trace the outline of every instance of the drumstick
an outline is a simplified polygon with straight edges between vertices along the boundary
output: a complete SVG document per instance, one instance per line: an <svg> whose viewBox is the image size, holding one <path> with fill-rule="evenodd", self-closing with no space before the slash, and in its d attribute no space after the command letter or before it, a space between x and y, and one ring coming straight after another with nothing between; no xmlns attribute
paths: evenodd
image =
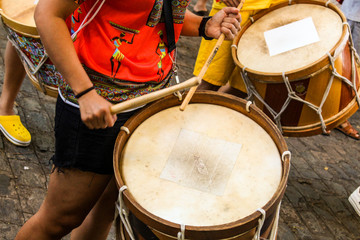
<svg viewBox="0 0 360 240"><path fill-rule="evenodd" d="M110 109L112 114L117 114L125 110L126 110L139 107L148 103L154 101L178 91L191 87L193 87L200 84L200 80L198 77L194 77L177 85L176 85L147 94L139 97L137 97L128 101L125 101L112 106L111 107Z"/></svg>
<svg viewBox="0 0 360 240"><path fill-rule="evenodd" d="M225 35L222 33L218 39L215 46L214 47L207 60L201 70L198 76L199 79L201 80L205 74L211 62L215 56L219 48L223 42L225 38ZM190 101L197 88L197 86L195 86L190 89L180 107L180 111L184 111L186 107ZM237 9L241 9L245 1L246 0L241 0L240 4L238 5Z"/></svg>

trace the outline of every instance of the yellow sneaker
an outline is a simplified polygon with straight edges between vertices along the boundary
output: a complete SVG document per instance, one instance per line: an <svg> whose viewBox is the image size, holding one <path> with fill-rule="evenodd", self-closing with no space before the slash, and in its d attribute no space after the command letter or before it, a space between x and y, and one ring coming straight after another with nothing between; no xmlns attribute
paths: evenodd
<svg viewBox="0 0 360 240"><path fill-rule="evenodd" d="M29 132L23 125L20 120L20 117L17 115L10 115L8 116L0 116L0 129L1 131L9 141L18 146L27 146L30 144L31 140L31 136Z"/></svg>

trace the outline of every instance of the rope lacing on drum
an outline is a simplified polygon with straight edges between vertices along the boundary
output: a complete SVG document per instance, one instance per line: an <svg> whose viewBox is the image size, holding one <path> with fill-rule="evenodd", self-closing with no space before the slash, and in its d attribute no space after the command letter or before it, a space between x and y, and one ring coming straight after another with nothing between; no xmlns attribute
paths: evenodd
<svg viewBox="0 0 360 240"><path fill-rule="evenodd" d="M125 205L123 199L123 191L127 189L127 187L128 186L124 185L119 189L119 192L118 199L116 203L116 207L119 213L120 217L120 218L125 228L128 233L131 240L135 240L135 237L133 232L131 226L129 219L129 211Z"/></svg>
<svg viewBox="0 0 360 240"><path fill-rule="evenodd" d="M184 240L185 238L185 226L186 225L182 224L181 223L180 232L178 232L177 237L178 240Z"/></svg>
<svg viewBox="0 0 360 240"><path fill-rule="evenodd" d="M320 104L321 105L317 106L309 102L304 100L298 96L296 94L292 89L291 85L288 79L289 78L285 76L285 73L283 73L283 79L286 86L288 90L288 97L286 101L287 102L291 99L298 101L303 103L315 111L319 116L322 128L323 133L327 133L326 126L325 122L322 115L322 108L329 94L332 85L333 79L333 75L330 79L327 86ZM280 114L283 112L287 106L287 105L285 107L284 105L279 113Z"/></svg>
<svg viewBox="0 0 360 240"><path fill-rule="evenodd" d="M289 5L293 4L292 3L292 0L289 0Z"/></svg>
<svg viewBox="0 0 360 240"><path fill-rule="evenodd" d="M252 101L247 101L246 106L246 111L249 112L250 112L250 106L252 103Z"/></svg>
<svg viewBox="0 0 360 240"><path fill-rule="evenodd" d="M288 151L284 151L282 154L282 157L281 158L283 162L285 161L285 157L288 156L290 162L291 158L291 152L287 150Z"/></svg>
<svg viewBox="0 0 360 240"><path fill-rule="evenodd" d="M356 89L356 68L354 58L355 58L354 53L354 51L353 50L351 55L352 67L352 71L351 75L352 81L348 80L347 78L343 76L338 73L335 67L335 58L329 53L327 53L329 58L330 63L332 70L332 72L331 81L335 76L340 79L351 87L354 91L358 105L359 107L360 105L360 99Z"/></svg>
<svg viewBox="0 0 360 240"><path fill-rule="evenodd" d="M250 101L253 101L254 96L263 104L270 113L272 116L280 131L282 132L282 127L280 121L280 115L276 113L276 111L271 108L265 101L257 91L256 89L248 77L246 70L247 67L244 67L241 72L242 77L245 83L246 88L248 95L248 96L246 99Z"/></svg>
<svg viewBox="0 0 360 240"><path fill-rule="evenodd" d="M130 134L130 130L126 127L125 126L121 126L120 130L124 131L128 136Z"/></svg>
<svg viewBox="0 0 360 240"><path fill-rule="evenodd" d="M326 7L328 7L328 6L331 2L331 0L328 0L325 4Z"/></svg>
<svg viewBox="0 0 360 240"><path fill-rule="evenodd" d="M232 43L231 48L233 48L238 49L237 45L233 44Z"/></svg>
<svg viewBox="0 0 360 240"><path fill-rule="evenodd" d="M274 223L273 221L273 226L271 231L269 239L271 240L275 240L277 235L278 226L279 218L280 213L281 201L280 201L278 206L277 207L275 218Z"/></svg>
<svg viewBox="0 0 360 240"><path fill-rule="evenodd" d="M258 226L255 234L253 238L253 240L260 240L260 236L261 230L263 226L264 222L266 218L266 213L264 209L257 209L257 211L259 211L262 215L262 216L258 221Z"/></svg>

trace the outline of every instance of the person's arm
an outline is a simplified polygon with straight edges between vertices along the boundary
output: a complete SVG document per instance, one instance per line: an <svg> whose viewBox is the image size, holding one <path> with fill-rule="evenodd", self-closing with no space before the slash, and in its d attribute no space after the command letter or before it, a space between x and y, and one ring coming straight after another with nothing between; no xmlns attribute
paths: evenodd
<svg viewBox="0 0 360 240"><path fill-rule="evenodd" d="M214 38L219 38L222 32L225 36L225 39L229 40L233 39L240 28L241 17L237 8L231 7L225 7L214 15L205 25L205 32L206 36ZM199 36L199 32L198 30L202 17L196 15L187 10L185 16L184 23L181 34L185 36Z"/></svg>
<svg viewBox="0 0 360 240"><path fill-rule="evenodd" d="M45 48L50 58L64 78L69 83L75 94L80 93L93 85L82 66L76 52L67 26L65 22L66 18L72 14L78 6L73 0L40 0L36 8L35 15L35 19L38 31ZM78 98L82 120L90 129L97 128L103 128L113 126L116 119L116 115L111 115L110 110L111 104L97 94L95 89Z"/></svg>

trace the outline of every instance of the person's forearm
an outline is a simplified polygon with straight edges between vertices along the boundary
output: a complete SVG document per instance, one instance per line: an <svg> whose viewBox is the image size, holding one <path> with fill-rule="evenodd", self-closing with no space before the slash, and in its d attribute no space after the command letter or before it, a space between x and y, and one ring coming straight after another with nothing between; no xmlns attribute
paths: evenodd
<svg viewBox="0 0 360 240"><path fill-rule="evenodd" d="M76 94L92 86L92 84L82 66L77 55L68 29L64 20L78 7L72 0L56 0L52 1L40 0L35 12L35 19L38 31L45 48L50 58L64 78L70 85Z"/></svg>
<svg viewBox="0 0 360 240"><path fill-rule="evenodd" d="M199 32L198 30L202 17L198 16L187 10L186 11L183 28L182 27L181 35L186 36L199 36Z"/></svg>

